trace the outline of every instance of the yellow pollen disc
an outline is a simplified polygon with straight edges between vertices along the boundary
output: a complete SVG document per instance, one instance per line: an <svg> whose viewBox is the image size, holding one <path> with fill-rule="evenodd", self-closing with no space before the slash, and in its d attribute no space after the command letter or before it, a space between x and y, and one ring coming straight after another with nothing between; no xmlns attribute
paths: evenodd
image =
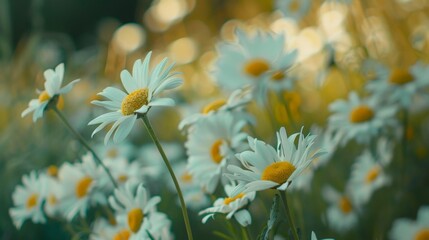
<svg viewBox="0 0 429 240"><path fill-rule="evenodd" d="M414 79L413 75L410 74L408 70L404 69L397 68L392 70L389 80L390 83L398 85L403 85L407 83L412 82Z"/></svg>
<svg viewBox="0 0 429 240"><path fill-rule="evenodd" d="M359 123L366 122L370 120L374 117L374 111L369 107L365 105L361 105L356 107L351 111L349 118L349 120L353 123Z"/></svg>
<svg viewBox="0 0 429 240"><path fill-rule="evenodd" d="M82 177L84 178L80 179L76 185L75 193L77 197L77 198L81 198L85 196L88 192L90 186L93 180L89 177Z"/></svg>
<svg viewBox="0 0 429 240"><path fill-rule="evenodd" d="M47 174L52 177L57 177L58 175L58 168L54 165L50 165L47 169Z"/></svg>
<svg viewBox="0 0 429 240"><path fill-rule="evenodd" d="M245 196L244 195L243 193L240 193L234 197L230 198L229 197L224 199L224 204L228 205L229 204L232 202L236 201L236 200L241 198Z"/></svg>
<svg viewBox="0 0 429 240"><path fill-rule="evenodd" d="M136 90L125 97L121 105L121 111L123 115L130 115L143 106L148 104L148 91L147 87L142 89Z"/></svg>
<svg viewBox="0 0 429 240"><path fill-rule="evenodd" d="M300 7L300 3L299 0L292 0L293 1L289 4L289 8L292 12L296 12L298 11Z"/></svg>
<svg viewBox="0 0 429 240"><path fill-rule="evenodd" d="M339 207L342 212L346 214L351 212L352 210L352 205L350 201L347 197L341 197L340 201L339 202Z"/></svg>
<svg viewBox="0 0 429 240"><path fill-rule="evenodd" d="M192 181L192 175L190 175L190 174L186 172L187 173L185 173L181 176L181 180L186 183L188 183Z"/></svg>
<svg viewBox="0 0 429 240"><path fill-rule="evenodd" d="M218 164L222 161L223 157L220 152L220 148L223 142L222 140L217 140L212 146L210 151L211 155L213 161Z"/></svg>
<svg viewBox="0 0 429 240"><path fill-rule="evenodd" d="M287 161L280 161L282 162L277 162L273 163L266 167L262 173L261 180L266 180L275 182L279 184L283 184L283 183L287 182L290 177L296 169L296 167L289 162Z"/></svg>
<svg viewBox="0 0 429 240"><path fill-rule="evenodd" d="M221 99L220 99L212 102L205 106L202 111L203 114L206 114L212 111L216 111L217 110L224 105L225 105L226 101L227 100Z"/></svg>
<svg viewBox="0 0 429 240"><path fill-rule="evenodd" d="M128 212L128 225L131 230L133 233L137 233L139 230L143 221L144 215L143 211L139 208L135 208Z"/></svg>
<svg viewBox="0 0 429 240"><path fill-rule="evenodd" d="M263 59L253 59L249 61L244 65L243 71L247 74L253 77L258 77L267 71L270 67L267 61Z"/></svg>
<svg viewBox="0 0 429 240"><path fill-rule="evenodd" d="M279 81L284 79L285 77L285 75L283 71L278 71L274 73L273 73L271 77L271 80L275 81Z"/></svg>
<svg viewBox="0 0 429 240"><path fill-rule="evenodd" d="M27 200L26 205L27 209L30 209L36 206L38 202L38 194L33 193L33 194L30 195Z"/></svg>
<svg viewBox="0 0 429 240"><path fill-rule="evenodd" d="M38 98L39 102L43 102L49 100L51 98L47 92L48 91L44 91L42 92L41 92Z"/></svg>
<svg viewBox="0 0 429 240"><path fill-rule="evenodd" d="M131 235L131 233L126 229L124 229L118 232L114 235L113 240L128 240Z"/></svg>
<svg viewBox="0 0 429 240"><path fill-rule="evenodd" d="M122 183L126 182L128 180L128 176L126 175L121 175L118 177L118 181Z"/></svg>
<svg viewBox="0 0 429 240"><path fill-rule="evenodd" d="M58 201L55 195L51 194L50 196L49 194L48 200L47 198L49 204L52 205L56 205Z"/></svg>
<svg viewBox="0 0 429 240"><path fill-rule="evenodd" d="M115 158L118 157L119 154L117 149L113 148L112 148L108 150L106 154L107 156L107 157L111 158Z"/></svg>
<svg viewBox="0 0 429 240"><path fill-rule="evenodd" d="M369 171L368 172L366 176L365 180L366 184L367 182L368 184L373 182L378 176L380 172L380 171L379 167L374 167Z"/></svg>
<svg viewBox="0 0 429 240"><path fill-rule="evenodd" d="M423 230L418 231L414 237L414 240L429 240L429 229L427 228L425 229L421 229Z"/></svg>

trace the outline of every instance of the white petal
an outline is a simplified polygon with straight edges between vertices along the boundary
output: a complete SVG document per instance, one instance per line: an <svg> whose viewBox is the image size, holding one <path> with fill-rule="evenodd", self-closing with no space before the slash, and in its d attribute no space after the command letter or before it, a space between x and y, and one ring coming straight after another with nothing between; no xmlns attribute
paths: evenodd
<svg viewBox="0 0 429 240"><path fill-rule="evenodd" d="M245 227L250 224L251 224L252 220L251 221L251 216L249 212L246 210L244 209L239 211L234 214L235 219L244 227Z"/></svg>
<svg viewBox="0 0 429 240"><path fill-rule="evenodd" d="M138 116L133 114L132 116L126 118L120 125L116 131L113 138L113 142L116 143L120 142L125 139L126 135L127 137L133 127L135 122Z"/></svg>
<svg viewBox="0 0 429 240"><path fill-rule="evenodd" d="M133 78L129 72L128 70L123 70L120 75L121 81L124 87L128 93L132 93L134 91L138 89L138 87L137 83Z"/></svg>

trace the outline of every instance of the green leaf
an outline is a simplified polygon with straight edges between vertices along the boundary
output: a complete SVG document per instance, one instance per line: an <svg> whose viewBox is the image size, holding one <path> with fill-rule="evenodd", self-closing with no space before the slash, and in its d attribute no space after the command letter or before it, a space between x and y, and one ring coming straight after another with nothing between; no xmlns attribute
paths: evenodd
<svg viewBox="0 0 429 240"><path fill-rule="evenodd" d="M223 239L230 240L234 240L234 238L227 235L223 233L218 231L214 231L213 234Z"/></svg>
<svg viewBox="0 0 429 240"><path fill-rule="evenodd" d="M264 240L268 240L270 235L270 232L278 221L279 211L279 198L280 198L278 194L277 193L274 197L272 205L270 211L270 215L266 226L262 231L259 238L258 239Z"/></svg>

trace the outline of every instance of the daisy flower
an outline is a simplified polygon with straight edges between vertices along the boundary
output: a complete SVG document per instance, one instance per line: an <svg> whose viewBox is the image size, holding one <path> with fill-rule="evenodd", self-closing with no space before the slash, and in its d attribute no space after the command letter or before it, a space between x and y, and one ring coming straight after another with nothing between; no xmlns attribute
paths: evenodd
<svg viewBox="0 0 429 240"><path fill-rule="evenodd" d="M61 109L64 105L64 100L61 94L65 94L69 92L72 88L79 80L79 78L71 82L64 87L61 87L63 81L64 71L64 64L62 63L55 68L55 70L49 69L44 72L45 81L44 85L45 89L44 91L37 90L39 97L30 101L27 109L22 112L21 117L24 117L33 111L33 122L42 117L44 112L47 108L50 102L54 102L57 108Z"/></svg>
<svg viewBox="0 0 429 240"><path fill-rule="evenodd" d="M58 169L56 166L52 165L47 168L45 178L46 176L46 201L44 205L44 210L47 215L51 217L58 216L60 213L59 209L61 204L60 205L60 201L63 197L63 189L61 184L58 179Z"/></svg>
<svg viewBox="0 0 429 240"><path fill-rule="evenodd" d="M134 151L134 147L130 142L126 141L125 141L118 144L108 144L106 145L102 144L98 144L95 146L95 150L99 155L101 159L110 159L123 158L132 159L132 156Z"/></svg>
<svg viewBox="0 0 429 240"><path fill-rule="evenodd" d="M288 71L294 63L297 55L297 51L285 52L284 45L286 37L282 34L277 34L259 31L255 34L251 35L247 35L244 31L238 29L236 32L237 42L223 42L217 45L217 49L219 57L215 63L213 74L219 85L223 88L230 90L242 88L247 85L253 85L256 99L263 102L266 97L266 89L270 86L269 82L274 82L273 89L280 91L280 90L291 89L293 77L289 76Z"/></svg>
<svg viewBox="0 0 429 240"><path fill-rule="evenodd" d="M235 159L234 155L245 147L244 141L247 134L241 131L245 125L245 121L237 119L230 113L225 112L215 114L211 117L202 119L195 124L193 130L189 133L187 142L185 144L189 158L187 167L192 177L208 192L213 194L228 164L234 164Z"/></svg>
<svg viewBox="0 0 429 240"><path fill-rule="evenodd" d="M234 216L238 223L244 227L252 223L250 212L246 209L247 205L254 200L256 193L254 192L245 193L241 193L235 196L232 196L232 192L236 185L232 185L226 184L224 187L226 193L228 197L224 198L219 198L214 202L213 207L208 208L204 210L199 213L200 215L207 214L202 220L203 223L206 223L209 218L213 218L215 213L220 213L227 214L225 218L230 219Z"/></svg>
<svg viewBox="0 0 429 240"><path fill-rule="evenodd" d="M142 174L142 167L140 163L136 161L129 162L126 158L122 158L110 159L109 158L102 161L109 170L116 182L122 185L128 182L137 183L142 182L144 174ZM114 187L111 181L109 179L108 183L108 189L113 190Z"/></svg>
<svg viewBox="0 0 429 240"><path fill-rule="evenodd" d="M374 80L384 79L389 77L389 69L385 65L378 61L373 59L367 59L362 63L361 70L361 71L365 78L366 79L370 81L376 81Z"/></svg>
<svg viewBox="0 0 429 240"><path fill-rule="evenodd" d="M417 220L413 221L409 219L397 219L394 223L389 235L391 239L396 240L411 239L420 240L429 239L429 206L422 206L419 210L417 216Z"/></svg>
<svg viewBox="0 0 429 240"><path fill-rule="evenodd" d="M113 142L117 143L123 140L130 133L135 122L139 116L148 112L151 107L156 106L174 106L174 100L170 98L157 98L162 91L172 89L177 87L182 84L182 79L174 77L177 73L169 73L175 64L166 67L168 59L166 58L159 64L154 69L150 74L149 69L149 64L151 56L151 52L149 52L143 62L139 59L134 64L132 74L127 70L121 71L121 80L126 92L116 88L110 87L105 88L99 95L109 99L105 101L94 100L92 103L112 111L111 112L103 114L89 122L89 125L100 125L93 131L92 136L113 122L112 128L111 126L104 139L105 145L113 134Z"/></svg>
<svg viewBox="0 0 429 240"><path fill-rule="evenodd" d="M45 217L42 210L42 204L45 198L46 179L37 175L36 171L32 170L29 174L22 177L22 181L23 185L18 185L15 189L12 195L14 206L13 208L9 209L9 213L15 226L20 229L25 220L30 219L35 223L45 223L46 221Z"/></svg>
<svg viewBox="0 0 429 240"><path fill-rule="evenodd" d="M392 157L392 147L388 145L386 140L384 139L379 141L378 147L377 156L372 155L369 150L364 151L364 153L359 157L354 165L352 170L350 183L353 187L352 195L356 204L360 205L366 203L370 198L373 192L378 189L390 183L390 179L387 175L384 170L385 166L389 163Z"/></svg>
<svg viewBox="0 0 429 240"><path fill-rule="evenodd" d="M147 229L151 223L149 220L150 216L155 209L155 206L160 202L161 198L158 196L153 197L149 199L147 191L142 184L138 184L136 192L133 191L134 186L130 183L126 183L125 186L114 190L114 196L110 196L109 199L110 206L115 210L116 218L119 223L125 222L126 228L122 231L126 232L131 239L141 239L138 236L145 233L145 229Z"/></svg>
<svg viewBox="0 0 429 240"><path fill-rule="evenodd" d="M363 143L368 144L371 139L386 131L386 127L398 125L395 116L397 109L395 106L384 106L380 105L379 98L373 97L364 99L360 99L356 93L357 92L350 92L348 101L342 100L338 100L332 103L329 107L332 113L329 119L329 127L334 131L341 136L341 143L344 144L353 138L359 143Z"/></svg>
<svg viewBox="0 0 429 240"><path fill-rule="evenodd" d="M328 202L329 206L327 210L327 219L329 223L332 228L339 232L344 232L354 227L357 223L358 219L358 215L351 197L347 194L341 194L335 190L331 187L326 187L322 189L322 194L326 201Z"/></svg>
<svg viewBox="0 0 429 240"><path fill-rule="evenodd" d="M309 10L311 5L311 1L309 0L276 0L275 3L275 7L282 12L285 17L291 18L297 21L301 20L307 13Z"/></svg>
<svg viewBox="0 0 429 240"><path fill-rule="evenodd" d="M91 234L89 239L94 240L111 240L113 235L113 239L127 239L126 236L129 236L127 231L124 230L126 226L119 225L116 221L112 222L109 221L104 218L97 218L92 225L92 229Z"/></svg>
<svg viewBox="0 0 429 240"><path fill-rule="evenodd" d="M139 238L137 239L142 240L170 240L174 239L174 238L170 230L171 226L171 222L168 218L166 214L160 212L154 211L152 211L148 217L148 221L146 222L151 223L146 226L145 231L140 231Z"/></svg>
<svg viewBox="0 0 429 240"><path fill-rule="evenodd" d="M222 99L218 99L209 103L202 108L200 113L193 114L183 119L179 124L179 130L183 130L187 127L193 124L203 117L208 117L217 112L222 112L222 111L239 113L245 118L249 119L249 123L255 121L247 114L241 111L245 105L249 103L252 99L252 92L250 87L245 87L247 88L239 89L233 91L227 100Z"/></svg>
<svg viewBox="0 0 429 240"><path fill-rule="evenodd" d="M401 107L406 108L410 107L412 101L414 96L421 94L425 94L423 90L429 87L429 66L422 63L422 62L418 62L409 68L395 68L390 71L388 75L383 75L381 78L374 81L368 82L367 89L374 94L382 96L386 98L389 103L398 103Z"/></svg>
<svg viewBox="0 0 429 240"><path fill-rule="evenodd" d="M108 177L101 167L97 165L90 153L89 153L82 158L82 163L77 163L73 165L69 163L64 163L59 170L58 177L59 181L64 192L60 202L59 210L66 219L70 221L78 214L82 217L86 217L86 210L91 206L98 204L106 204L107 202L105 194L100 190L106 187L105 184L108 183Z"/></svg>
<svg viewBox="0 0 429 240"><path fill-rule="evenodd" d="M243 192L244 193L274 188L283 191L287 189L288 187L316 157L322 153L319 149L313 148L314 141L316 136L312 135L304 136L302 132L294 134L288 137L285 129L283 126L277 134L277 150L262 141L248 136L248 140L251 150L236 155L244 167L244 169L237 166L228 165L228 170L233 174L224 174L232 180L238 180L238 184L233 192L233 196ZM298 143L295 147L295 141L298 137Z"/></svg>

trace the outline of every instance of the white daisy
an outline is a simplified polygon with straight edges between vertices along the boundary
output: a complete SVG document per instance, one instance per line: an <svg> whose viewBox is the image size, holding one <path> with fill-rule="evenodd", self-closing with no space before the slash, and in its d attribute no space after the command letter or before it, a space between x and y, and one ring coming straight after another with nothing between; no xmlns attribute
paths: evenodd
<svg viewBox="0 0 429 240"><path fill-rule="evenodd" d="M275 3L275 7L282 12L285 17L291 18L297 21L301 20L308 12L310 8L311 4L311 0L276 0Z"/></svg>
<svg viewBox="0 0 429 240"><path fill-rule="evenodd" d="M132 159L132 155L134 151L134 147L130 142L126 141L116 144L108 144L106 145L102 144L98 144L95 146L95 150L98 154L101 159L110 159L123 158Z"/></svg>
<svg viewBox="0 0 429 240"><path fill-rule="evenodd" d="M29 103L29 107L22 112L21 117L23 117L32 112L33 112L33 123L39 118L43 117L43 114L47 107L50 102L55 102L56 106L60 109L63 107L64 103L63 97L60 95L67 93L72 89L73 85L77 83L80 79L77 79L71 82L64 87L61 87L63 81L64 71L64 64L62 63L55 68L55 70L49 69L44 72L45 82L44 84L45 90L42 91L38 90L37 91L39 95L38 99L32 99Z"/></svg>
<svg viewBox="0 0 429 240"><path fill-rule="evenodd" d="M246 209L248 204L249 204L254 200L256 193L254 192L245 193L241 193L235 196L231 194L236 185L231 185L227 184L224 187L226 193L228 197L224 198L219 198L214 202L213 207L208 208L204 210L199 213L200 215L207 214L202 220L203 223L206 223L209 218L213 218L215 213L220 213L227 214L225 218L230 219L234 216L235 219L244 227L252 223L250 212Z"/></svg>
<svg viewBox="0 0 429 240"><path fill-rule="evenodd" d="M292 80L294 80L287 72L294 63L297 55L296 50L288 53L284 50L285 36L282 34L277 34L259 31L255 34L251 35L247 35L243 30L236 30L237 42L225 42L218 44L217 49L219 57L215 63L213 74L220 87L232 90L242 88L247 85L251 85L255 86L256 97L258 101L264 101L266 97L266 91L268 87L272 86L275 91L276 90L290 89L293 85ZM276 83L271 85L270 82Z"/></svg>
<svg viewBox="0 0 429 240"><path fill-rule="evenodd" d="M109 158L102 161L109 170L111 174L118 184L122 185L127 182L136 183L142 182L144 176L140 162L136 161L129 162L126 158L119 158L113 159ZM112 190L115 188L109 178L108 184L108 189Z"/></svg>
<svg viewBox="0 0 429 240"><path fill-rule="evenodd" d="M356 93L357 92L350 92L348 101L342 100L338 100L332 103L329 107L333 114L329 118L329 128L331 129L341 136L341 143L344 144L353 138L359 143L363 143L368 144L372 138L379 136L380 133L387 133L386 128L398 125L395 116L397 109L395 106L382 106L378 98L374 97L364 99L360 99Z"/></svg>
<svg viewBox="0 0 429 240"><path fill-rule="evenodd" d="M323 152L313 147L314 141L316 136L309 134L306 138L302 133L297 133L288 137L285 129L283 126L277 134L277 151L271 146L261 141L254 138L248 137L248 140L251 150L236 155L243 165L245 169L235 166L228 166L228 170L233 174L226 174L230 179L239 181L239 182L232 195L254 191L259 191L272 188L284 191L302 172L311 162L315 158ZM295 147L295 141L298 136L298 145Z"/></svg>
<svg viewBox="0 0 429 240"><path fill-rule="evenodd" d="M235 159L234 155L245 147L244 141L247 135L246 133L242 132L242 128L245 126L245 122L235 118L230 112L220 112L207 118L202 119L193 126L194 129L189 133L187 142L185 144L189 158L187 168L192 176L201 186L206 191L210 193L214 192L228 164L234 164Z"/></svg>
<svg viewBox="0 0 429 240"><path fill-rule="evenodd" d="M168 218L166 214L155 211L152 211L148 217L147 221L151 224L146 225L145 231L140 231L138 240L170 240L174 239L174 238L170 230L171 226L171 222Z"/></svg>
<svg viewBox="0 0 429 240"><path fill-rule="evenodd" d="M32 170L29 174L22 177L22 181L23 185L17 185L12 195L14 206L13 208L9 209L9 213L15 226L20 229L25 220L30 219L35 223L45 223L46 221L45 217L42 210L42 204L45 198L46 182L46 178L41 177L37 175L36 171Z"/></svg>
<svg viewBox="0 0 429 240"><path fill-rule="evenodd" d="M203 107L200 113L193 114L183 119L179 124L178 129L182 130L198 121L198 120L202 118L207 117L219 111L239 112L243 118L247 118L250 123L255 121L246 113L242 112L244 106L249 103L252 99L252 92L250 87L245 87L247 88L238 89L232 92L227 100L222 99L218 99L209 103Z"/></svg>
<svg viewBox="0 0 429 240"><path fill-rule="evenodd" d="M108 177L105 172L94 160L91 154L89 153L82 158L82 163L77 163L73 165L69 163L64 163L59 170L58 177L60 183L63 190L63 194L61 199L59 199L59 210L66 219L70 221L78 214L82 217L86 216L86 210L91 206L98 204L106 204L107 202L105 194L100 190L106 188L106 183L108 183Z"/></svg>
<svg viewBox="0 0 429 240"><path fill-rule="evenodd" d="M409 219L397 219L393 224L392 230L391 230L389 235L392 240L414 239L417 240L424 240L429 238L429 206L422 206L419 210L417 216L417 220L413 221Z"/></svg>
<svg viewBox="0 0 429 240"><path fill-rule="evenodd" d="M138 236L145 233L145 230L149 228L151 223L149 220L149 216L154 212L156 205L160 202L161 198L158 196L153 197L149 199L147 191L144 187L143 184L139 184L136 191L132 191L135 189L131 183L126 183L125 186L114 190L114 196L110 196L109 199L110 206L115 210L116 218L119 223L125 222L127 227L126 229L129 233L130 239L141 239Z"/></svg>
<svg viewBox="0 0 429 240"><path fill-rule="evenodd" d="M344 232L354 227L357 223L358 219L358 215L355 207L351 197L347 193L343 195L338 192L331 187L324 187L322 193L324 199L328 202L329 206L327 210L327 219L329 223L330 227L334 229L339 232Z"/></svg>
<svg viewBox="0 0 429 240"><path fill-rule="evenodd" d="M105 101L92 101L93 104L100 106L112 111L104 114L90 121L89 125L100 124L93 132L92 136L113 122L113 125L107 133L104 139L105 145L114 132L113 141L116 143L122 141L130 132L139 115L146 114L151 107L156 106L174 106L174 100L170 98L156 98L162 91L172 89L177 87L182 84L182 79L174 77L177 73L169 73L174 65L166 67L168 59L166 58L159 64L155 68L150 75L149 68L149 64L151 56L151 52L149 52L142 63L140 59L134 62L132 75L128 70L121 71L121 80L126 92L112 87L105 88L99 95L109 99Z"/></svg>
<svg viewBox="0 0 429 240"><path fill-rule="evenodd" d="M46 171L47 172L46 177L46 201L44 205L44 210L47 215L51 217L55 217L59 215L60 211L59 212L60 206L61 206L60 201L63 197L63 191L64 191L61 184L58 179L58 169L57 167L52 165L53 166L48 167Z"/></svg>
<svg viewBox="0 0 429 240"><path fill-rule="evenodd" d="M373 192L378 189L390 183L390 179L387 175L384 169L385 167L390 161L392 157L392 149L391 145L388 145L385 139L378 143L378 147L377 156L373 156L369 150L367 150L359 157L354 165L352 170L350 183L353 188L352 195L356 204L360 205L366 203L370 198Z"/></svg>
<svg viewBox="0 0 429 240"><path fill-rule="evenodd" d="M110 240L114 239L114 240L118 239L122 240L123 239L128 239L129 235L128 231L125 226L116 223L116 221L112 222L109 221L104 218L97 218L92 225L92 227L91 234L89 239L94 240Z"/></svg>
<svg viewBox="0 0 429 240"><path fill-rule="evenodd" d="M388 78L389 76L389 70L387 66L380 62L376 60L372 59L367 59L362 63L361 70L361 71L364 76L366 80L373 81Z"/></svg>
<svg viewBox="0 0 429 240"><path fill-rule="evenodd" d="M429 87L429 66L420 62L418 62L412 66L408 69L404 68L395 68L390 71L388 75L383 75L382 78L369 82L367 86L367 89L374 94L382 96L386 98L389 103L398 103L401 107L406 108L410 107L414 96L422 94L428 94L424 90Z"/></svg>

